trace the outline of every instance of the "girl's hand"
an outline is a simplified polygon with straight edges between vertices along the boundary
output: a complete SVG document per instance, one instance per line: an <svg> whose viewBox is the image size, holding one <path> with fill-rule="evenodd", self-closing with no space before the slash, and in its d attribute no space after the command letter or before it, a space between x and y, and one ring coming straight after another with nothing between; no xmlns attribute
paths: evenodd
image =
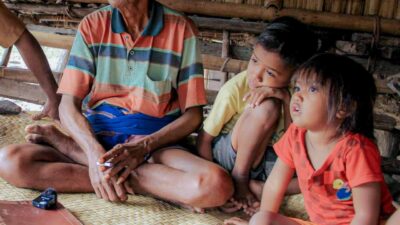
<svg viewBox="0 0 400 225"><path fill-rule="evenodd" d="M247 221L237 217L234 217L224 220L224 224L227 225L248 225L249 223Z"/></svg>
<svg viewBox="0 0 400 225"><path fill-rule="evenodd" d="M145 161L145 157L149 150L145 142L141 141L142 142L132 143L117 144L114 148L107 152L99 159L99 163L108 162L112 164L112 167L108 169L102 166L102 172L107 170L106 174L106 178L109 179L117 175L118 175L117 184L122 184L128 177L132 171Z"/></svg>
<svg viewBox="0 0 400 225"><path fill-rule="evenodd" d="M270 98L273 97L281 100L285 102L291 101L290 100L290 94L287 88L274 88L263 86L265 87L259 87L252 90L245 94L243 100L248 102L250 106L254 108L255 107L262 103L266 98Z"/></svg>

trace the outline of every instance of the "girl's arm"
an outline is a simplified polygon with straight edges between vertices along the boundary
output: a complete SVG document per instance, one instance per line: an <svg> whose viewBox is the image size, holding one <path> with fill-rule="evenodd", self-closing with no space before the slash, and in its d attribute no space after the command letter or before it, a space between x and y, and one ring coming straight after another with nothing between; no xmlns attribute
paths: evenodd
<svg viewBox="0 0 400 225"><path fill-rule="evenodd" d="M277 213L285 194L286 189L294 174L295 170L291 168L278 158L264 186L263 191L260 211L268 211L272 212Z"/></svg>
<svg viewBox="0 0 400 225"><path fill-rule="evenodd" d="M354 209L355 207L355 216L352 221L351 225L377 225L379 220L380 209L381 203L380 198L381 200L381 188L380 183L376 182L372 182L374 183L369 183L358 186L353 188L352 190Z"/></svg>

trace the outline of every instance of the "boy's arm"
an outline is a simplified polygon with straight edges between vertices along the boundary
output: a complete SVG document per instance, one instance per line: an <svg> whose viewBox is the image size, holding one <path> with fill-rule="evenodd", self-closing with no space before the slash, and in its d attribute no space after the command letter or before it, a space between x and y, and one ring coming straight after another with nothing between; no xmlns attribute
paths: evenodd
<svg viewBox="0 0 400 225"><path fill-rule="evenodd" d="M377 225L379 220L380 209L381 203L380 198L381 200L381 190L380 183L376 182L372 182L355 187L352 190L354 209L355 207L355 216L352 221L351 225Z"/></svg>
<svg viewBox="0 0 400 225"><path fill-rule="evenodd" d="M285 194L286 189L294 174L295 170L291 168L278 158L264 186L262 198L260 211L268 211L272 212L277 213Z"/></svg>
<svg viewBox="0 0 400 225"><path fill-rule="evenodd" d="M209 134L204 130L202 129L199 134L197 141L197 148L199 156L210 161L212 161L212 142L214 138L214 137Z"/></svg>

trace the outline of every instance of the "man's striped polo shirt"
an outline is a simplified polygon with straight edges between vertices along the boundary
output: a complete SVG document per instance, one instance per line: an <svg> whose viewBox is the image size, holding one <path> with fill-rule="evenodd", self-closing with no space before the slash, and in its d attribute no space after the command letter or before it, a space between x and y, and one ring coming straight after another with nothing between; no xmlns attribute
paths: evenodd
<svg viewBox="0 0 400 225"><path fill-rule="evenodd" d="M167 115L179 114L189 108L206 104L203 73L200 51L196 36L197 30L191 21L180 14L154 1L149 0L149 21L142 33L136 40L132 40L131 36L127 31L122 15L117 9L110 6L105 7L85 17L80 24L74 41L69 60L59 87L58 93L71 95L83 99L88 96L88 107L94 107L104 102L128 109L131 113L140 112L151 116L160 117Z"/></svg>

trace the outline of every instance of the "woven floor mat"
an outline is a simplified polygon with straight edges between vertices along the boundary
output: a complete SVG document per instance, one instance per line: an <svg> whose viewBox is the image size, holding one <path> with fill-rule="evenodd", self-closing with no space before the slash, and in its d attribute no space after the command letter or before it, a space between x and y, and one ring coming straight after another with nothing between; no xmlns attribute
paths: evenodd
<svg viewBox="0 0 400 225"><path fill-rule="evenodd" d="M204 214L197 214L162 201L157 200L153 198L141 196L129 196L128 202L122 203L112 203L96 198L95 194L59 194L59 201L84 224L114 224L118 225L131 224L155 224L178 225L183 224L193 225L222 224L223 220L232 216L239 216L243 217L243 214L225 214L217 210L211 210ZM28 124L38 123L41 124L50 122L46 121L33 122L30 118L30 114L23 113L17 116L4 116L0 115L0 148L7 145L17 143L25 143L24 138L25 134L24 129ZM0 180L0 200L30 200L38 196L39 192L26 189L16 188L1 179ZM306 218L303 205L303 199L301 195L295 195L286 199L282 211L285 215L302 218Z"/></svg>

